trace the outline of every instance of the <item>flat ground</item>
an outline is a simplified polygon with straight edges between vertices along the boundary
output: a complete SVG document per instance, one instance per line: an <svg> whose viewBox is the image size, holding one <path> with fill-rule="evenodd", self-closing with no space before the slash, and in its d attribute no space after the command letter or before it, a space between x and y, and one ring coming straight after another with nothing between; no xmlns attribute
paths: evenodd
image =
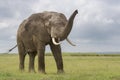
<svg viewBox="0 0 120 80"><path fill-rule="evenodd" d="M17 54L3 54L1 55L0 56L0 80L120 80L120 56L74 56L66 55L68 56L63 56L64 61L64 65L65 73L63 74L56 74L57 71L56 68L55 62L53 56L46 56L45 58L46 66L46 70L47 74L41 74L37 72L37 56L35 62L36 73L28 73L28 56L26 59L25 64L25 72L20 72L18 68L19 61L18 56Z"/></svg>

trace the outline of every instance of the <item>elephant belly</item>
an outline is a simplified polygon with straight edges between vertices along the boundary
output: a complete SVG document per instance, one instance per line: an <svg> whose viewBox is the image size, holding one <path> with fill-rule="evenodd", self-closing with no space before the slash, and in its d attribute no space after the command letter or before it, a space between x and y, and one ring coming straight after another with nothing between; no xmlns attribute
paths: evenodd
<svg viewBox="0 0 120 80"><path fill-rule="evenodd" d="M35 44L34 44L32 40L26 40L28 41L24 41L24 45L26 52L35 52L36 50Z"/></svg>

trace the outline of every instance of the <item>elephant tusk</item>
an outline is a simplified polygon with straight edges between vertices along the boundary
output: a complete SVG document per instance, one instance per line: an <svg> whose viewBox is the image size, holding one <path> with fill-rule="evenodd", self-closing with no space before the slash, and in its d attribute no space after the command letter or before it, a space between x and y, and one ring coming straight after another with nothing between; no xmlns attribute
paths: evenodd
<svg viewBox="0 0 120 80"><path fill-rule="evenodd" d="M71 42L68 38L66 38L67 42L73 46L77 46Z"/></svg>
<svg viewBox="0 0 120 80"><path fill-rule="evenodd" d="M52 37L52 41L54 45L59 45L61 43L56 42L54 37L53 39Z"/></svg>

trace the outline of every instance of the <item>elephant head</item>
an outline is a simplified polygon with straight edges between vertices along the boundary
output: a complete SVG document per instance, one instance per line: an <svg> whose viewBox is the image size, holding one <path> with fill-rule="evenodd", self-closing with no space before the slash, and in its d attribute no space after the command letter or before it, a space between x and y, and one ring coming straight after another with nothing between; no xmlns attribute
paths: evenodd
<svg viewBox="0 0 120 80"><path fill-rule="evenodd" d="M72 14L68 20L66 19L64 15L61 14L60 17L53 19L52 18L50 19L54 21L54 24L52 24L51 31L51 35L52 41L54 45L58 45L61 43L59 42L65 39L72 45L74 46L75 45L71 43L67 38L72 28L74 19L76 15L77 13L78 15L78 10L75 10Z"/></svg>

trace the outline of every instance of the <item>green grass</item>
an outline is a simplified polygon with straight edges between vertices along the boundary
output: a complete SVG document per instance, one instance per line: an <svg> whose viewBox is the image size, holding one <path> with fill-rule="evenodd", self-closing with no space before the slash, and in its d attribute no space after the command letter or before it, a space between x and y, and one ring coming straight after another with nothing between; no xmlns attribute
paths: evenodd
<svg viewBox="0 0 120 80"><path fill-rule="evenodd" d="M55 62L53 56L49 56L51 55L45 57L46 66L46 70L47 74L41 74L37 72L37 58L36 56L35 65L36 73L29 73L28 70L28 56L26 57L25 66L25 72L20 72L18 68L19 59L17 54L13 54L9 55L7 54L4 54L0 55L0 80L120 80L120 56L114 56L116 57L110 56L77 56L71 56L71 54L66 54L68 55L63 56L64 61L64 65L65 73L63 74L56 74L57 71L56 68Z"/></svg>

